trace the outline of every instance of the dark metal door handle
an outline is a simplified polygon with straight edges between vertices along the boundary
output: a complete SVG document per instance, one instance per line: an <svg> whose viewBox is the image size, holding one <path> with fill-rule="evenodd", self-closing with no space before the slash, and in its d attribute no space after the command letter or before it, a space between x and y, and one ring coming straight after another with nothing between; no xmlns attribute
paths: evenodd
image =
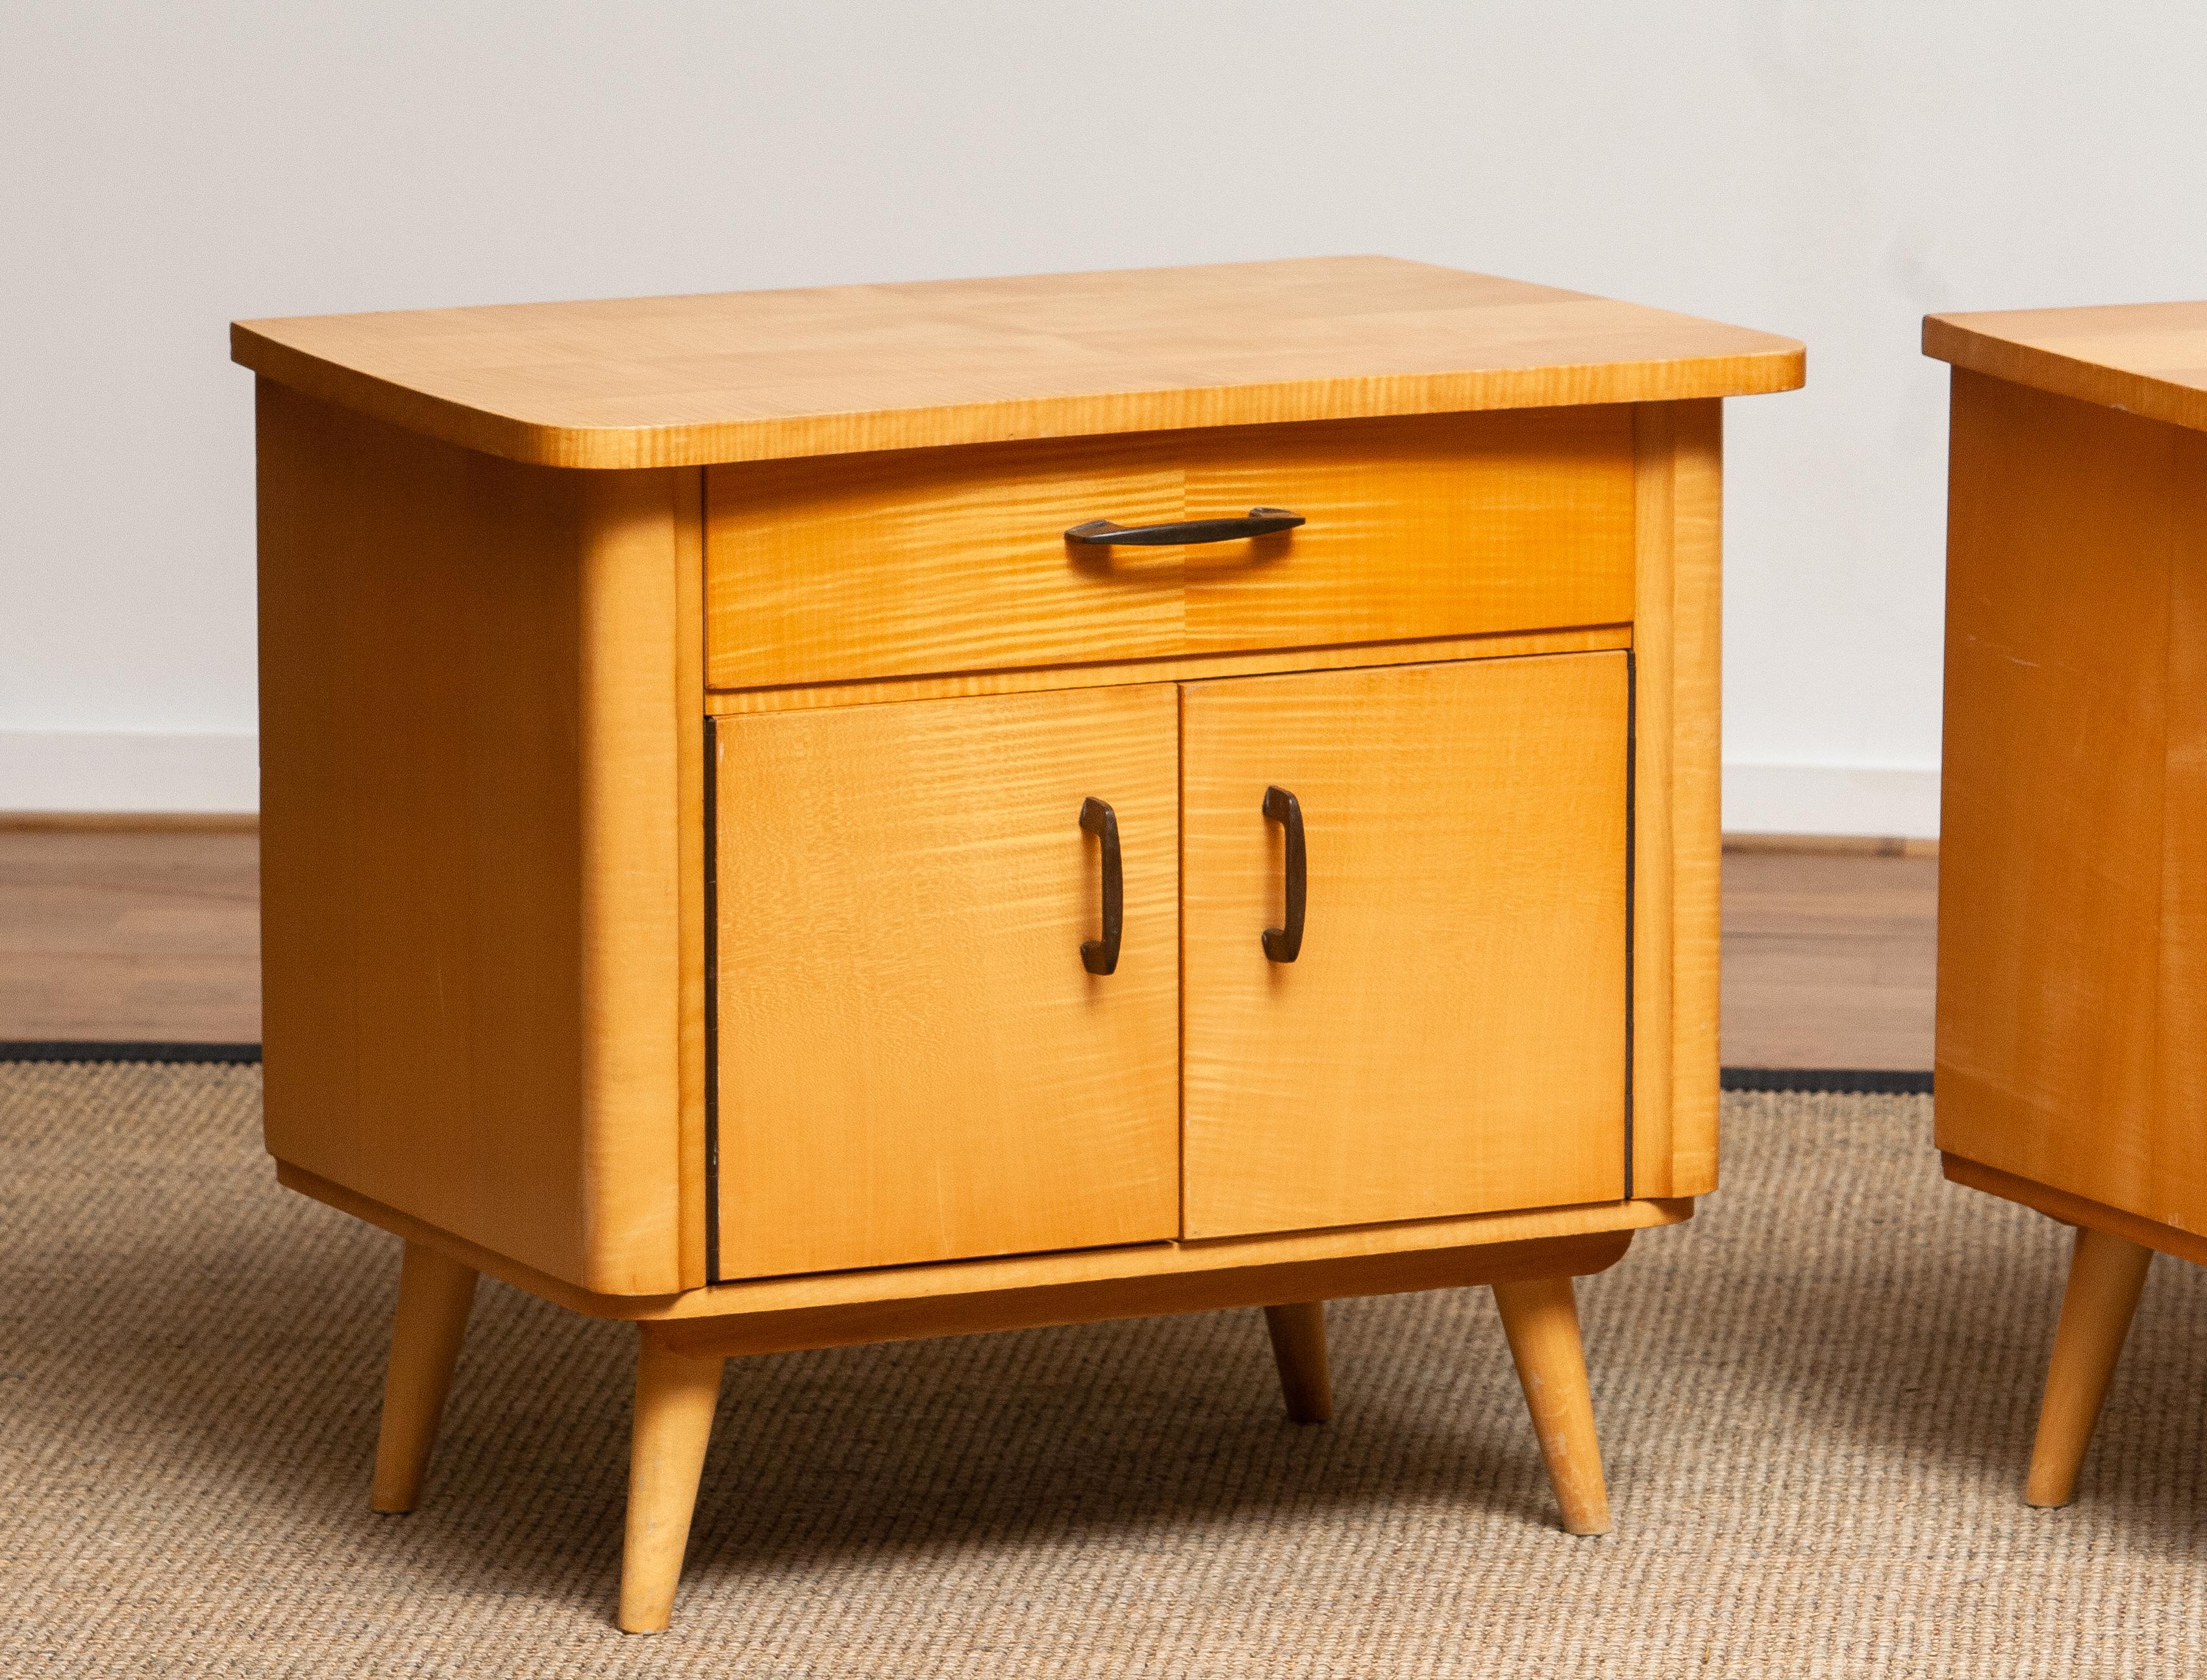
<svg viewBox="0 0 2207 1680"><path fill-rule="evenodd" d="M1268 786L1261 805L1264 818L1283 824L1285 835L1284 885L1285 902L1285 927L1264 929L1261 938L1265 955L1273 962L1285 964L1296 961L1303 938L1307 895L1306 840L1303 818L1296 796L1278 786Z"/></svg>
<svg viewBox="0 0 2207 1680"><path fill-rule="evenodd" d="M1193 520L1133 527L1122 526L1108 520L1093 520L1068 529L1063 535L1068 542L1085 545L1157 546L1206 544L1259 536L1297 528L1307 523L1302 516L1280 508L1256 507L1245 517Z"/></svg>
<svg viewBox="0 0 2207 1680"><path fill-rule="evenodd" d="M1080 815L1080 828L1098 836L1101 843L1102 939L1082 942L1080 954L1085 968L1090 974L1107 976L1114 972L1119 959L1123 928L1123 871L1119 832L1115 811L1109 804L1092 797L1085 798Z"/></svg>

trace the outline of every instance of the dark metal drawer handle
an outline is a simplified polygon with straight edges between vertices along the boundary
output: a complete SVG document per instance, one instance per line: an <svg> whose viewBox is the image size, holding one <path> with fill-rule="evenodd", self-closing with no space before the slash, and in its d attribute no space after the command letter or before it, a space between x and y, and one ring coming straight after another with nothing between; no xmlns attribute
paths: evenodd
<svg viewBox="0 0 2207 1680"><path fill-rule="evenodd" d="M1100 838L1103 938L1082 942L1080 954L1085 968L1091 975L1112 975L1119 960L1123 928L1123 872L1118 824L1112 806L1091 796L1084 800L1080 816L1080 828Z"/></svg>
<svg viewBox="0 0 2207 1680"><path fill-rule="evenodd" d="M1278 786L1268 786L1261 806L1265 819L1283 824L1285 834L1285 927L1264 929L1261 938L1265 955L1272 962L1286 964L1296 961L1303 938L1307 896L1306 844L1303 818L1296 796Z"/></svg>
<svg viewBox="0 0 2207 1680"><path fill-rule="evenodd" d="M1086 545L1166 546L1205 544L1255 537L1294 529L1307 523L1302 516L1280 508L1256 507L1245 517L1193 520L1134 527L1122 526L1108 520L1094 520L1068 529L1063 535L1068 542Z"/></svg>

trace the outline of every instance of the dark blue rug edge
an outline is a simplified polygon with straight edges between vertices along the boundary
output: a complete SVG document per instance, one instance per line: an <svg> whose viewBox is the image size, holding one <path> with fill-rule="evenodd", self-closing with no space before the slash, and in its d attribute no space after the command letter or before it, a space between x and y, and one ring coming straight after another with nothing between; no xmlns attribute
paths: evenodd
<svg viewBox="0 0 2207 1680"><path fill-rule="evenodd" d="M258 1064L261 1059L261 1045L255 1043L113 1041L0 1041L0 1062L35 1062L110 1063L114 1062Z"/></svg>

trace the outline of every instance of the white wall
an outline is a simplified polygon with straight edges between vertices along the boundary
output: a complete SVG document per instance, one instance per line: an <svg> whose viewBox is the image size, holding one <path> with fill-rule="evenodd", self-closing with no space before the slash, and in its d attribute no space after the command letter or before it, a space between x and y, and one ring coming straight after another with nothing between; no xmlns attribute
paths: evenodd
<svg viewBox="0 0 2207 1680"><path fill-rule="evenodd" d="M68 4L0 3L0 810L249 806L254 720L249 377L224 359L230 317L1382 251L1606 293L1791 333L1810 344L1809 391L1729 404L1727 819L1736 828L1924 834L1935 824L1945 372L1916 353L1923 311L2200 296L2206 164L2196 91L2207 19L2198 6L1826 4L1308 3L553 4Z"/></svg>

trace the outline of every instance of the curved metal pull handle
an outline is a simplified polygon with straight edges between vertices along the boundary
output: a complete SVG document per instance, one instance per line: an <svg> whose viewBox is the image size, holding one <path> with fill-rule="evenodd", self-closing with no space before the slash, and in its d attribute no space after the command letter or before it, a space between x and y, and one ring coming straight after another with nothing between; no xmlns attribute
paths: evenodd
<svg viewBox="0 0 2207 1680"><path fill-rule="evenodd" d="M1080 815L1080 828L1098 836L1101 841L1102 939L1084 941L1080 948L1083 966L1091 975L1107 976L1114 972L1119 959L1123 930L1123 870L1119 832L1115 811L1109 804L1092 797L1085 798Z"/></svg>
<svg viewBox="0 0 2207 1680"><path fill-rule="evenodd" d="M1283 824L1285 834L1285 927L1264 929L1261 938L1265 955L1273 962L1285 964L1296 961L1303 939L1307 896L1306 841L1303 818L1296 796L1278 786L1268 786L1261 805L1264 818Z"/></svg>
<svg viewBox="0 0 2207 1680"><path fill-rule="evenodd" d="M1256 507L1245 517L1201 519L1127 528L1108 520L1093 520L1068 529L1063 535L1068 542L1085 545L1157 546L1206 544L1254 537L1290 529L1305 524L1304 517L1280 508Z"/></svg>

